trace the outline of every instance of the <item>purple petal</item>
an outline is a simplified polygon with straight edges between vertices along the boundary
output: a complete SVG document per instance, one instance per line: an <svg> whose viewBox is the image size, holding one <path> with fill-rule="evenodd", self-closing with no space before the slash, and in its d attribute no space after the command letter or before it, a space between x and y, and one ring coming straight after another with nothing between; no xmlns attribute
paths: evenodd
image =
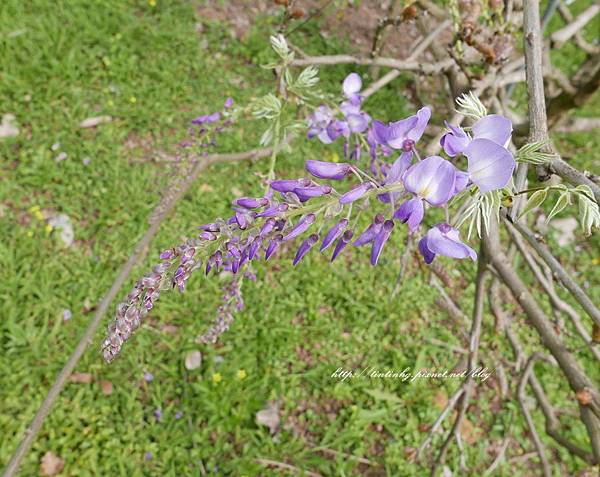
<svg viewBox="0 0 600 477"><path fill-rule="evenodd" d="M431 252L427 246L427 236L425 236L419 241L418 246L421 253L426 263L429 264L433 261L435 257L435 253Z"/></svg>
<svg viewBox="0 0 600 477"><path fill-rule="evenodd" d="M426 106L419 110L416 114L417 121L415 125L407 134L407 138L415 142L415 143L419 141L425 130L428 124L429 120L431 116L431 109Z"/></svg>
<svg viewBox="0 0 600 477"><path fill-rule="evenodd" d="M302 259L310 250L317 242L319 238L317 234L311 234L308 238L303 241L298 250L293 261L294 266L298 264Z"/></svg>
<svg viewBox="0 0 600 477"><path fill-rule="evenodd" d="M335 260L341 252L350 242L353 236L353 230L347 230L337 242L334 251L332 255L331 262Z"/></svg>
<svg viewBox="0 0 600 477"><path fill-rule="evenodd" d="M390 184L398 182L406 171L411 165L413 153L410 151L408 152L403 152L395 161L387 174L385 179L384 184Z"/></svg>
<svg viewBox="0 0 600 477"><path fill-rule="evenodd" d="M440 140L440 144L444 150L450 157L454 157L464 151L471 141L469 137L462 128L453 126L446 122L446 126L451 130L443 135Z"/></svg>
<svg viewBox="0 0 600 477"><path fill-rule="evenodd" d="M307 160L305 163L305 167L308 172L315 177L322 179L340 180L346 177L351 171L351 165L347 163L337 163L313 160Z"/></svg>
<svg viewBox="0 0 600 477"><path fill-rule="evenodd" d="M234 102L233 98L229 97L228 97L225 102L224 104L224 108L227 109L231 108L233 106Z"/></svg>
<svg viewBox="0 0 600 477"><path fill-rule="evenodd" d="M415 115L410 117L390 124L387 135L387 142L385 144L395 149L402 149L404 141L409 138L408 133L417 126L419 120L417 116Z"/></svg>
<svg viewBox="0 0 600 477"><path fill-rule="evenodd" d="M383 225L381 230L378 235L374 238L371 254L371 263L373 266L377 265L383 247L389 238L395 223L391 220L386 220Z"/></svg>
<svg viewBox="0 0 600 477"><path fill-rule="evenodd" d="M501 146L505 146L511 136L513 128L510 120L498 114L491 114L480 119L473 125L472 129L474 138L488 139Z"/></svg>
<svg viewBox="0 0 600 477"><path fill-rule="evenodd" d="M461 171L457 171L456 173L454 194L456 194L462 192L467 186L469 182L469 174L465 172Z"/></svg>
<svg viewBox="0 0 600 477"><path fill-rule="evenodd" d="M340 109L346 118L350 115L353 114L360 114L361 112L361 104L360 100L358 101L346 101L342 103L341 102Z"/></svg>
<svg viewBox="0 0 600 477"><path fill-rule="evenodd" d="M424 216L424 207L422 199L416 197L403 203L395 212L393 217L404 223L408 223L409 230L412 234L419 226Z"/></svg>
<svg viewBox="0 0 600 477"><path fill-rule="evenodd" d="M427 240L426 244L428 249L433 253L459 259L470 258L474 261L478 258L475 251L460 240L459 232L447 224L438 224L428 231L426 236Z"/></svg>
<svg viewBox="0 0 600 477"><path fill-rule="evenodd" d="M350 134L350 130L347 122L340 120L335 120L330 123L326 130L326 132L330 140L332 141L336 140L340 136L348 137Z"/></svg>
<svg viewBox="0 0 600 477"><path fill-rule="evenodd" d="M369 182L365 182L352 189L348 192L342 195L339 200L340 204L347 204L355 201L359 199L365 195L367 191L373 188L373 184Z"/></svg>
<svg viewBox="0 0 600 477"><path fill-rule="evenodd" d="M321 245L320 250L322 252L330 246L344 231L348 224L348 219L342 219L329 230L324 239Z"/></svg>
<svg viewBox="0 0 600 477"><path fill-rule="evenodd" d="M275 225L275 220L271 218L268 218L262 227L259 233L259 237L264 237L266 236L274 229Z"/></svg>
<svg viewBox="0 0 600 477"><path fill-rule="evenodd" d="M347 123L349 128L350 132L355 133L360 133L364 132L367 128L370 120L370 116L365 113L361 113L359 114L350 114L346 116Z"/></svg>
<svg viewBox="0 0 600 477"><path fill-rule="evenodd" d="M288 241L293 239L305 232L315 220L315 214L309 214L302 217L296 225L282 240L284 241Z"/></svg>
<svg viewBox="0 0 600 477"><path fill-rule="evenodd" d="M479 188L482 193L503 188L509 181L513 173L516 164L511 153L507 149L488 139L477 138L473 140L464 152L468 160L468 170L470 178Z"/></svg>
<svg viewBox="0 0 600 477"><path fill-rule="evenodd" d="M410 167L404 175L403 179L406 190L425 199L431 204L437 206L444 204L454 194L456 169L451 163L438 156L431 156Z"/></svg>
<svg viewBox="0 0 600 477"><path fill-rule="evenodd" d="M382 122L378 120L373 122L372 128L369 132L371 137L370 138L373 143L368 143L372 146L375 146L377 144L386 144L387 142L390 131L390 128ZM369 134L368 137L369 140Z"/></svg>
<svg viewBox="0 0 600 477"><path fill-rule="evenodd" d="M362 81L360 77L357 73L350 73L345 79L343 83L343 91L345 96L348 97L355 95L361 91L362 85Z"/></svg>

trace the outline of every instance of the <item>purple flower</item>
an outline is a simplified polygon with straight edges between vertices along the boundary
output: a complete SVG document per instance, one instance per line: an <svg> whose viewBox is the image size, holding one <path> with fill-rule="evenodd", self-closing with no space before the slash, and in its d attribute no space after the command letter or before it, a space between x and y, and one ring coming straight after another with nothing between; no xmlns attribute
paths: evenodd
<svg viewBox="0 0 600 477"><path fill-rule="evenodd" d="M162 418L162 410L159 408L158 408L154 411L154 415L157 422L160 422Z"/></svg>
<svg viewBox="0 0 600 477"><path fill-rule="evenodd" d="M403 179L406 190L425 200L435 206L439 206L447 202L453 196L457 170L451 163L438 156L430 156L423 160L418 162L409 168L404 175Z"/></svg>
<svg viewBox="0 0 600 477"><path fill-rule="evenodd" d="M441 223L436 225L430 229L424 237L419 241L419 249L427 264L431 263L437 254L459 259L471 258L474 262L478 259L475 251L460 240L459 233L456 229L445 223Z"/></svg>
<svg viewBox="0 0 600 477"><path fill-rule="evenodd" d="M225 102L224 104L224 108L227 109L231 108L233 106L234 102L233 98L229 97L228 97Z"/></svg>
<svg viewBox="0 0 600 477"><path fill-rule="evenodd" d="M340 120L333 120L328 126L326 130L329 138L333 141L336 140L340 136L349 137L351 131L347 122Z"/></svg>
<svg viewBox="0 0 600 477"><path fill-rule="evenodd" d="M477 138L472 141L466 149L464 153L468 160L468 171L470 180L476 184L482 193L503 188L509 182L514 170L516 164L512 155L508 150L489 139Z"/></svg>
<svg viewBox="0 0 600 477"><path fill-rule="evenodd" d="M355 201L359 199L364 196L367 191L374 187L371 182L365 182L352 189L348 192L342 195L339 200L340 204L347 204Z"/></svg>
<svg viewBox="0 0 600 477"><path fill-rule="evenodd" d="M373 128L374 137L379 144L387 146L393 149L401 149L407 152L412 150L414 146L421 137L426 127L431 116L431 110L427 107L423 107L414 115L408 118L386 125L379 121L374 121Z"/></svg>
<svg viewBox="0 0 600 477"><path fill-rule="evenodd" d="M266 236L274 229L275 225L275 220L272 218L270 218L266 220L259 233L259 237L264 237Z"/></svg>
<svg viewBox="0 0 600 477"><path fill-rule="evenodd" d="M417 229L423 219L424 213L424 207L422 199L415 197L403 203L395 212L393 218L399 220L403 223L407 223L411 233Z"/></svg>
<svg viewBox="0 0 600 477"><path fill-rule="evenodd" d="M297 237L306 231L315 220L315 214L309 214L302 217L299 221L286 236L283 237L282 241L288 241L293 239Z"/></svg>
<svg viewBox="0 0 600 477"><path fill-rule="evenodd" d="M394 183L399 182L402 176L410 166L412 161L412 152L403 152L394 162L388 172L384 180L384 184L390 184Z"/></svg>
<svg viewBox="0 0 600 477"><path fill-rule="evenodd" d="M327 132L327 128L333 119L333 112L327 105L321 105L315 109L313 113L309 116L307 138L311 139L316 136L323 144L330 144L332 140Z"/></svg>
<svg viewBox="0 0 600 477"><path fill-rule="evenodd" d="M344 248L349 244L352 239L353 235L353 230L347 230L339 239L336 244L336 246L332 255L331 262L335 260Z"/></svg>
<svg viewBox="0 0 600 477"><path fill-rule="evenodd" d="M386 220L383 225L380 231L377 235L373 241L372 249L371 254L371 263L373 266L377 265L383 247L389 238L394 226L394 222L391 220Z"/></svg>
<svg viewBox="0 0 600 477"><path fill-rule="evenodd" d="M153 458L153 454L150 452L145 452L144 455L144 460L147 461L151 461Z"/></svg>
<svg viewBox="0 0 600 477"><path fill-rule="evenodd" d="M360 77L357 73L350 73L345 79L342 87L344 95L348 98L351 99L356 97L360 91L362 87L362 81Z"/></svg>
<svg viewBox="0 0 600 477"><path fill-rule="evenodd" d="M510 120L500 115L492 114L479 119L472 127L473 140L478 139L487 139L501 146L505 146L512 135L512 124ZM440 144L449 156L453 157L465 151L472 141L468 134L461 127L453 126L446 122L446 126L451 130L440 138Z"/></svg>
<svg viewBox="0 0 600 477"><path fill-rule="evenodd" d="M175 414L175 419L179 420L180 419L183 417L183 412L181 411L177 411Z"/></svg>
<svg viewBox="0 0 600 477"><path fill-rule="evenodd" d="M150 381L151 383L154 379L154 377L152 373L148 372L144 372L144 380L149 383Z"/></svg>
<svg viewBox="0 0 600 477"><path fill-rule="evenodd" d="M340 180L346 177L351 171L351 165L347 163L337 163L313 160L307 160L305 163L306 170L315 177L322 179Z"/></svg>
<svg viewBox="0 0 600 477"><path fill-rule="evenodd" d="M294 266L298 264L302 259L310 250L317 242L319 238L317 234L311 234L308 238L303 241L298 250L293 261Z"/></svg>
<svg viewBox="0 0 600 477"><path fill-rule="evenodd" d="M348 219L342 219L329 230L324 239L321 245L320 250L322 252L330 246L343 232L348 225Z"/></svg>
<svg viewBox="0 0 600 477"><path fill-rule="evenodd" d="M463 152L469 144L471 140L467 134L462 128L454 126L445 121L446 127L451 131L444 134L440 139L440 144L448 156L453 157Z"/></svg>

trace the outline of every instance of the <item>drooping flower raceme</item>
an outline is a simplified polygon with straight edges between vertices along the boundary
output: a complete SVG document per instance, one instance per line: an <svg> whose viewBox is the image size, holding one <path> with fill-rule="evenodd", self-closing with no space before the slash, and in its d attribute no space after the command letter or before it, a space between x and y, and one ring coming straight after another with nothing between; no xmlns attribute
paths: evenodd
<svg viewBox="0 0 600 477"><path fill-rule="evenodd" d="M265 195L239 197L233 201L231 215L200 226L197 234L180 245L162 252L157 263L150 272L140 279L118 308L115 320L109 327L108 336L102 346L105 359L110 362L155 304L163 290L174 288L184 291L191 276L199 269L207 275L226 273L235 278L226 289L213 327L202 338L202 342L213 342L233 323L233 313L243 305L240 292L241 278L254 276L251 264L258 260L272 260L284 250L294 247L292 265L299 266L312 252L328 253L332 262L345 254L351 246L370 249L370 263L375 265L385 262L385 251L400 223L407 223L409 233L416 233L424 220L426 206L446 208L450 199L464 189L477 187L481 193L507 185L514 168L514 159L506 147L513 127L502 116L492 115L482 118L470 129L472 136L464 129L451 126L441 143L449 157L465 156L468 171L460 171L453 163L436 154L421 160L416 149L432 114L427 106L408 118L387 123L375 120L369 129L370 118L362 110L361 81L357 74L351 74L343 81L344 100L339 108L340 116L327 106L316 107L309 119L308 137L316 137L327 145L340 136L344 137L345 162L330 162L316 158L305 161L306 177L270 181ZM419 242L419 250L428 264L438 255L461 259L478 257L473 249L461 241L458 230L445 222L430 228ZM196 123L201 127L221 119L210 115L197 118ZM359 150L364 143L369 145L370 153L361 164ZM361 211L371 218L367 225L356 220ZM394 150L400 151L397 157L388 159ZM357 141L350 153L350 138ZM224 109L232 107L228 100Z"/></svg>

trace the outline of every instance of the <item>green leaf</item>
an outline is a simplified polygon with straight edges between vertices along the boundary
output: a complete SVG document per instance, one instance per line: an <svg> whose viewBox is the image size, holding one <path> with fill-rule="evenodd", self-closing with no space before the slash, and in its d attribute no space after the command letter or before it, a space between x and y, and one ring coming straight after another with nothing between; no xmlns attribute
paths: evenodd
<svg viewBox="0 0 600 477"><path fill-rule="evenodd" d="M394 394L382 390L376 389L365 389L364 391L378 401L384 401L389 402L395 404L399 404L403 402L399 397Z"/></svg>
<svg viewBox="0 0 600 477"><path fill-rule="evenodd" d="M541 205L545 200L547 196L548 188L540 190L533 193L529 198L527 202L525 207L521 213L519 217L520 218L524 216L528 213Z"/></svg>
<svg viewBox="0 0 600 477"><path fill-rule="evenodd" d="M565 207L571 203L570 198L570 192L567 191L560 194L559 198L551 211L548 216L546 220L547 223L555 216L563 210L565 209Z"/></svg>

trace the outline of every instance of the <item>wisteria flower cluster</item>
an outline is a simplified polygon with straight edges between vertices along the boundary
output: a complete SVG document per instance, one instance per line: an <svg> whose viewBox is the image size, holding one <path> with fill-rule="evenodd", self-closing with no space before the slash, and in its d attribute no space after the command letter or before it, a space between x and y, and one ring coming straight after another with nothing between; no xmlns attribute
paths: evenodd
<svg viewBox="0 0 600 477"><path fill-rule="evenodd" d="M353 72L343 82L343 100L336 110L328 105L319 105L309 118L307 136L328 145L343 139L345 160L341 163L310 159L305 162L306 176L270 181L266 194L256 197L238 197L232 203L232 215L200 226L198 234L179 246L162 252L158 263L149 274L142 278L119 307L103 346L104 358L110 362L119 352L123 344L155 303L163 289L176 287L183 291L191 275L200 268L206 275L225 272L242 277L254 260L270 260L287 244L297 242L293 265L297 265L316 248L334 261L350 247L370 247L370 263L376 266L395 229L405 223L410 234L418 234L428 208L447 208L451 199L467 189L474 195L502 189L509 184L516 163L507 146L512 133L511 121L499 115L484 115L468 129L449 124L440 142L447 158L437 155L421 158L418 145L431 118L431 109L425 106L408 118L387 123L373 119L362 110L361 78ZM421 236L418 247L426 263L430 263L439 255L460 259L477 259L477 253L461 240L459 231L448 222L434 224ZM205 341L214 341L232 322L232 310L241 298L234 286L225 293L227 305L222 307L216 322L217 331L207 333ZM359 228L358 215L368 213L372 218L366 228ZM464 161L467 169L459 168Z"/></svg>

